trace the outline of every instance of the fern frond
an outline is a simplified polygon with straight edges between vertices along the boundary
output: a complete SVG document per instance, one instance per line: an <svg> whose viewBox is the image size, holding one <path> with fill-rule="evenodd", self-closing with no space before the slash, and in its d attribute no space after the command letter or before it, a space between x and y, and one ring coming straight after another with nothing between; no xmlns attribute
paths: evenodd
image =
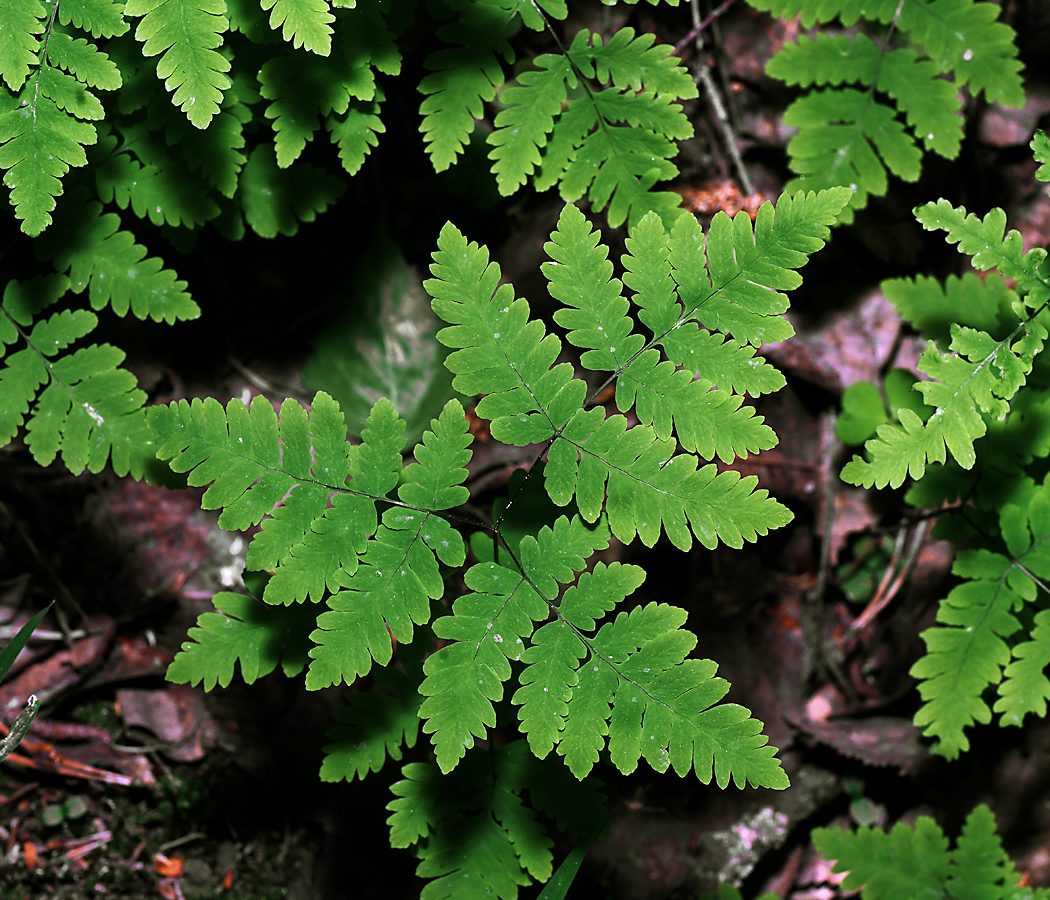
<svg viewBox="0 0 1050 900"><path fill-rule="evenodd" d="M392 846L406 847L419 843L417 852L422 858L416 874L436 879L423 887L423 900L478 900L483 897L517 898L519 886L549 879L552 869L551 843L533 810L522 801L526 790L532 805L560 819L557 811L571 806L573 812L567 821L576 835L595 829L606 817L592 778L581 784L570 779L558 779L554 765L531 759L525 742L517 741L495 750L490 756L472 756L451 775L441 774L436 766L412 762L403 768L403 779L391 786L396 799L388 804ZM551 779L562 791L552 809Z"/></svg>
<svg viewBox="0 0 1050 900"><path fill-rule="evenodd" d="M115 90L121 87L122 81L119 69L109 56L82 38L75 39L62 32L56 31L51 34L48 43L48 59L50 63L63 69L87 86L107 90Z"/></svg>
<svg viewBox="0 0 1050 900"><path fill-rule="evenodd" d="M268 606L246 595L223 591L212 597L216 612L201 614L195 627L188 630L188 638L168 668L167 679L175 683L202 685L205 691L230 685L238 661L243 679L248 685L275 670L279 662L285 675L291 677L301 672L306 662L307 636L313 625L313 612L309 607L285 609Z"/></svg>
<svg viewBox="0 0 1050 900"><path fill-rule="evenodd" d="M18 92L22 87L32 68L38 63L39 43L35 35L43 34L45 11L40 0L11 0L0 6L0 77L11 92Z"/></svg>
<svg viewBox="0 0 1050 900"><path fill-rule="evenodd" d="M503 106L488 141L495 146L490 155L501 193L514 193L542 163L536 186L543 190L560 181L562 198L575 201L587 194L599 210L609 206L609 222L616 226L629 218L635 223L648 210L657 210L670 223L675 217L680 198L672 192L654 193L650 190L657 180L673 178L678 170L670 160L677 152L675 141L692 135L692 127L675 101L697 96L695 85L666 45L653 46L655 37L647 33L636 37L633 28L622 28L607 42L585 30L578 33L565 54L545 54L534 61L537 68L524 73L500 96ZM567 88L576 88L577 74L614 86L603 92L587 87L584 95L567 100ZM540 152L549 142L548 159L541 160Z"/></svg>
<svg viewBox="0 0 1050 900"><path fill-rule="evenodd" d="M350 103L349 74L338 56L334 59L297 54L272 57L259 70L260 92L263 98L272 101L265 111L266 118L273 119L277 165L284 169L297 159L319 126L319 118L334 112L341 114L346 112ZM370 99L375 90L365 90L362 99Z"/></svg>
<svg viewBox="0 0 1050 900"><path fill-rule="evenodd" d="M1025 100L1015 31L997 19L1001 12L996 4L971 0L910 0L901 7L898 27L913 39L921 43L928 54L945 70L953 70L959 86L969 84L973 93L984 92L988 100L1016 108L1023 107ZM882 3L883 8L892 8L892 4ZM884 11L882 21L889 21Z"/></svg>
<svg viewBox="0 0 1050 900"><path fill-rule="evenodd" d="M989 99L1020 107L1024 99L1014 30L997 20L998 5L968 0L815 0L809 2L750 0L753 7L788 16L800 13L807 25L839 17L847 27L862 17L892 26L908 37L914 49L879 47L866 34L806 37L781 49L768 63L766 72L791 84L820 87L795 101L784 114L784 122L801 129L788 145L792 168L799 175L784 190L850 185L856 193L842 220L852 222L853 210L864 208L870 196L887 192L887 171L909 182L918 179L921 163L920 145L952 159L958 154L962 134L959 89L968 83L974 93L983 91ZM897 121L894 106L905 114L911 134ZM893 106L876 99L876 91L889 96Z"/></svg>
<svg viewBox="0 0 1050 900"><path fill-rule="evenodd" d="M269 26L274 30L281 29L283 39L291 44L296 49L302 47L321 56L328 56L331 50L333 30L331 24L335 19L326 0L261 0L262 9L270 12Z"/></svg>
<svg viewBox="0 0 1050 900"><path fill-rule="evenodd" d="M993 209L983 220L961 207L953 208L949 201L943 199L915 209L915 216L927 230L945 230L947 243L958 244L959 252L972 256L972 266L981 271L995 267L1001 277L1013 279L1025 295L1025 303L1030 308L1040 307L1050 299L1050 277L1043 266L1047 253L1043 248L1035 248L1025 253L1021 234L1014 229L1005 235L1006 215L1000 208Z"/></svg>
<svg viewBox="0 0 1050 900"><path fill-rule="evenodd" d="M855 456L841 474L847 482L868 486L901 485L906 477L921 478L929 462L944 462L947 450L964 469L972 468L976 458L972 443L987 432L985 416L997 421L1005 417L1014 394L1026 381L1034 356L1040 351L1047 336L1046 328L1035 318L1050 298L1050 277L1044 273L1045 250L1035 249L1024 255L1019 232L1013 231L1004 238L1005 214L996 208L983 221L943 200L917 209L916 214L925 227L946 229L948 242L958 243L961 251L972 255L975 269L997 267L1000 275L1012 278L1025 293L1024 304L1036 310L1017 323L1018 309L1014 309L1013 329L998 341L985 332L952 324L950 354L929 343L918 368L938 381L922 381L916 387L935 411L925 424L911 411L901 410L900 428L887 424L878 427L877 436L865 444L870 461ZM969 291L983 294L987 311L997 316L1002 315L1002 288L994 282L983 291L971 282Z"/></svg>
<svg viewBox="0 0 1050 900"><path fill-rule="evenodd" d="M913 279L887 279L879 287L897 312L917 330L935 341L944 349L949 345L951 324L955 323L997 336L1005 335L1016 325L1017 317L1013 307L1019 296L997 274L991 274L981 278L972 272L967 272L961 277L951 275L943 282L927 276L917 276Z"/></svg>
<svg viewBox="0 0 1050 900"><path fill-rule="evenodd" d="M606 528L589 529L579 518L560 517L552 528L546 527L534 538L526 536L519 549L520 572L494 563L477 564L467 571L464 581L473 592L460 597L453 606L453 615L434 622L434 634L451 642L428 659L423 669L427 676L419 691L427 698L420 710L425 733L431 734L438 764L444 773L452 770L477 738L484 739L496 720L493 702L502 699L504 682L511 676L510 660L520 660L536 622L548 617L550 599L558 595L557 583L570 584L592 553L609 545Z"/></svg>
<svg viewBox="0 0 1050 900"><path fill-rule="evenodd" d="M352 101L344 114L334 114L328 117L326 125L331 135L331 139L338 147L340 161L347 172L352 175L358 174L372 148L378 144L378 135L385 133L386 129L379 115L381 101L386 98L377 86L375 102Z"/></svg>
<svg viewBox="0 0 1050 900"><path fill-rule="evenodd" d="M899 822L889 834L869 827L861 828L854 832L837 829L815 829L810 836L823 857L837 861L833 871L847 873L845 891L863 888L865 900L889 900L893 897L908 896L942 896L949 877L951 860L948 840L933 820L926 816L919 816L913 829Z"/></svg>
<svg viewBox="0 0 1050 900"><path fill-rule="evenodd" d="M844 885L846 891L861 891L862 900L885 900L905 896L951 897L963 900L1044 900L1050 893L1043 889L1021 888L1021 879L1002 847L994 816L988 807L982 804L968 815L954 849L950 851L948 841L940 827L928 816L920 816L913 827L898 823L889 834L867 827L852 832L836 829L815 829L811 837L822 856L837 861L833 871L847 873Z"/></svg>
<svg viewBox="0 0 1050 900"><path fill-rule="evenodd" d="M713 777L722 788L732 779L737 784L785 785L786 780L757 723L739 706L712 708L728 689L727 682L713 678L714 663L684 660L696 637L679 629L685 618L683 611L654 603L619 617L589 637L596 620L641 584L643 574L636 566L600 565L566 593L559 608L553 605L558 583L568 583L584 564L584 558L607 543L605 528L589 530L579 518L561 518L550 528L522 540L517 557L521 570L516 572L494 563L477 565L467 572L466 584L476 592L456 600L452 616L434 622L435 635L454 641L427 660L421 693L428 697L420 710L425 732L432 733L439 767L446 772L453 769L475 738L484 738L496 719L492 703L501 699L512 659L527 662L514 700L534 754L544 757L556 743L573 773L581 780L592 768L608 734L613 763L623 772L633 771L641 755L659 772L671 765L683 776L692 768L705 784ZM556 619L533 634L534 625L554 612Z"/></svg>
<svg viewBox="0 0 1050 900"><path fill-rule="evenodd" d="M736 547L784 519L781 507L768 501L764 492L751 493L756 482L706 468L697 472L695 456L674 456L675 444L653 428L641 424L628 432L623 416L604 417L604 410L580 410L586 389L565 364L551 368L561 343L538 322L529 322L529 304L515 299L509 285L496 289L500 274L482 249L470 244L450 225L442 231L428 287L436 314L452 325L439 333L439 341L457 350L447 360L457 391L486 395L477 408L478 415L491 419L493 436L518 446L554 439L545 473L549 495L562 506L575 496L585 519L594 522L601 512L608 484L610 524L617 537L629 541L637 534L650 546L664 528L676 545L687 549L694 533L709 548L720 539ZM771 205L760 212L754 234L747 216L715 218L705 251L696 221L672 231L668 253L687 313L677 324L694 318L754 343L788 337L791 328L780 316L788 303L779 289L791 289L801 281L795 270L822 244L829 225L847 199L846 190L782 200L776 220ZM590 289L607 287L605 302L620 292L608 281L611 269L579 213L567 210L562 217L567 232L575 229L579 255L545 268L555 290L581 313L558 312L582 346L592 348L585 365L614 367L614 377L626 378L642 342L624 330L622 305L606 314L601 299L587 300ZM724 394L709 395L649 356L638 357L636 374L622 396L638 397L637 384L647 379L654 394L671 386L694 406L675 415L693 444L730 455L736 447L759 446L770 437ZM724 425L737 416L727 437L716 439L704 417ZM628 347L618 349L601 330L606 319L614 333L627 337ZM651 392L640 405L640 415L658 418ZM661 411L658 428L669 431L671 423ZM552 244L554 257L565 251ZM662 228L653 219L647 229ZM731 436L737 421L743 430Z"/></svg>
<svg viewBox="0 0 1050 900"><path fill-rule="evenodd" d="M404 506L388 510L360 562L359 568L343 577L348 590L328 597L329 611L318 616L318 629L310 637L318 645L311 650L312 659L306 685L311 690L344 681L348 684L369 671L373 660L383 666L391 659L391 635L401 643L412 642L414 627L430 620L430 600L441 598L445 587L437 562L455 566L462 565L467 551L461 537L438 512L459 506L468 499L468 490L460 485L468 475L464 467L470 458L468 425L460 403L451 400L415 449L417 462L406 468L398 495Z"/></svg>
<svg viewBox="0 0 1050 900"><path fill-rule="evenodd" d="M254 149L242 171L237 194L249 226L260 236L269 238L278 235L292 236L297 233L299 222L313 222L318 213L323 212L345 192L345 184L324 171L304 162L284 170L278 167L274 149L271 145L261 144Z"/></svg>
<svg viewBox="0 0 1050 900"><path fill-rule="evenodd" d="M143 43L142 52L146 58L161 55L157 65L157 76L163 80L174 104L182 110L193 125L205 129L220 109L223 92L232 85L229 78L230 62L217 51L229 26L224 0L128 0L124 11L127 16L142 17L135 33L136 39Z"/></svg>
<svg viewBox="0 0 1050 900"><path fill-rule="evenodd" d="M231 91L224 97L223 107L213 118L207 129L203 131L192 127L185 118L176 114L174 108L159 105L164 115L168 113L165 131L166 144L178 147L186 168L191 172L199 171L205 182L228 198L233 198L239 182L239 174L247 159L242 150L245 146L244 125L251 121L252 114L248 107L235 99ZM213 204L196 201L201 210L194 216L185 216L190 227L214 217ZM182 166L172 166L154 157L153 167L161 169L169 186L178 178L177 171ZM146 146L141 140L132 145L141 153ZM210 201L202 187L197 189L203 200Z"/></svg>
<svg viewBox="0 0 1050 900"><path fill-rule="evenodd" d="M870 93L849 88L838 91L815 91L796 100L784 113L784 124L801 129L788 145L792 170L799 174L784 189L788 191L799 189L822 190L847 184L853 192L850 209L864 208L870 195L884 195L888 186L886 168L905 181L916 181L920 173L921 152L897 120L893 109L872 99ZM845 223L852 221L852 212L843 216Z"/></svg>
<svg viewBox="0 0 1050 900"><path fill-rule="evenodd" d="M1 309L5 325L0 343L9 344L20 338L27 346L6 357L0 375L0 443L8 443L25 423L26 443L38 463L47 467L59 453L72 473L98 472L111 460L115 473L141 478L147 462L152 458L152 445L141 408L146 394L136 388L136 379L129 371L118 368L125 354L111 345L92 345L62 356L62 352L96 328L97 316L85 310L64 310L33 323L33 316L67 291L68 282L65 278L53 278L25 287L16 282L9 282Z"/></svg>
<svg viewBox="0 0 1050 900"><path fill-rule="evenodd" d="M400 58L393 37L381 15L374 10L361 8L350 11L340 11L340 32L330 55L305 57L301 54L276 55L262 65L259 75L262 97L272 101L265 111L266 117L274 120L275 144L278 165L283 168L296 160L319 126L319 120L332 115L345 116L353 100L365 103L378 99L373 67L392 74L399 70ZM342 140L350 140L345 133Z"/></svg>
<svg viewBox="0 0 1050 900"><path fill-rule="evenodd" d="M430 72L419 84L419 91L427 96L419 108L423 118L420 128L435 170L443 171L453 164L466 145L475 126L475 120L483 117L483 104L492 100L504 79L497 53L509 61L514 59L504 33L514 19L498 4L472 3L459 21L442 26L436 33L442 40L456 46L434 52L423 63Z"/></svg>
<svg viewBox="0 0 1050 900"><path fill-rule="evenodd" d="M752 411L726 391L713 390L711 381L693 379L692 373L679 370L669 361L662 361L656 349L642 350L646 342L641 335L632 334L627 301L620 295L620 281L611 278L612 270L604 245L598 245L599 236L575 207L567 205L545 251L556 261L542 266L550 282L550 294L570 308L557 311L555 320L568 330L567 338L573 345L590 348L580 357L583 365L593 370L618 372L616 401L619 409L635 408L641 424L653 425L658 438L667 439L674 430L684 449L710 459L716 452L725 462L775 445L775 435ZM655 213L649 213L633 231L628 245L631 253L624 261L640 294L650 294L650 288L664 291L660 300L678 306L671 277L667 235Z"/></svg>
<svg viewBox="0 0 1050 900"><path fill-rule="evenodd" d="M54 223L38 244L41 254L53 260L57 270L69 273L71 290L76 294L88 289L88 298L93 309L98 310L109 304L117 315L124 316L129 310L138 318L172 323L197 317L201 311L185 289L186 285L156 257L146 257L146 249L135 242L132 233L120 229L119 217L113 213L103 214L101 205L94 201L84 202L82 195L67 200Z"/></svg>
<svg viewBox="0 0 1050 900"><path fill-rule="evenodd" d="M770 60L766 72L790 85L798 85L856 83L876 88L892 97L906 115L909 125L928 150L933 150L948 159L957 155L962 136L961 100L952 82L939 77L940 70L932 61L919 59L913 51L901 48L884 54L863 32L854 39L844 35L830 36L819 32L814 38L801 36L797 44L788 44Z"/></svg>

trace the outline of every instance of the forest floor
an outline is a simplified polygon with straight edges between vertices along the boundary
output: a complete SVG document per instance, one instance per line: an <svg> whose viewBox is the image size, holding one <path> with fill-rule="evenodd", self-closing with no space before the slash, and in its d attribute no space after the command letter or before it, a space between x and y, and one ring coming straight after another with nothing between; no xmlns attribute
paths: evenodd
<svg viewBox="0 0 1050 900"><path fill-rule="evenodd" d="M1050 883L1050 726L973 730L973 751L951 766L931 756L912 721L919 700L908 672L948 582L953 548L929 536L932 522L909 516L900 494L859 492L837 478L851 452L834 435L839 399L847 385L902 367L914 370L921 349L878 288L882 279L915 272L958 273L961 257L913 221L911 206L944 196L978 214L1000 205L1030 247L1050 244L1050 200L1036 180L1028 142L1050 119L1050 83L1043 58L1050 41L1050 18L1037 3L1008 2L1005 12L1021 36L1029 102L1021 112L969 101L964 155L952 165L928 157L922 182L892 187L809 264L789 315L799 336L762 352L788 375L788 387L758 404L781 444L736 468L753 475L796 514L792 524L742 551L693 551L684 561L671 547L609 549L609 556L664 572L663 598L689 609L700 655L716 658L735 699L762 719L794 782L788 792L724 791L670 775L603 773L613 815L611 837L594 845L570 897L633 900L690 897L723 876L797 900L834 900L839 879L808 843L809 828L838 822L884 825L934 812L950 834L978 801L992 805L1008 850L1032 886ZM221 897L236 900L417 897L413 858L389 847L384 821L394 766L363 783L322 784L317 777L326 730L354 687L311 694L279 674L210 693L164 682L165 668L215 591L237 587L249 535L223 533L199 505L200 493L39 468L17 444L0 451L0 642L52 599L56 608L0 689L0 710L35 690L44 704L27 740L0 770L0 900ZM326 314L352 290L331 274L331 255L360 235L354 209L334 211L290 241L247 241L181 267L206 315L170 345L200 340L200 358L175 358L155 338L144 338L129 361L156 403L184 396L308 396L301 373ZM541 310L544 303L537 267L561 203L547 195L473 211L448 179L435 181L417 149L387 213L389 231L421 278L437 227L450 208L487 234L506 277ZM712 33L740 147L759 196L776 198L785 180L784 94L762 71L765 60L801 26L771 21L737 3ZM705 224L717 209L754 209L755 199L742 197L702 99L689 108L698 136L683 144L677 188ZM633 24L673 45L688 31L685 11L637 9ZM484 449L486 487L494 497L524 455L488 440ZM287 299L299 290L323 298L301 318ZM410 131L390 141L419 141Z"/></svg>

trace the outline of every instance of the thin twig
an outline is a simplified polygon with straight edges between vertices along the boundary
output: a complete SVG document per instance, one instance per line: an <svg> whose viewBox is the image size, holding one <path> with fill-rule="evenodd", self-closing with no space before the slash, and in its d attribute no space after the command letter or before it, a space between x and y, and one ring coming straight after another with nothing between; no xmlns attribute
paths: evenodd
<svg viewBox="0 0 1050 900"><path fill-rule="evenodd" d="M683 51L686 45L695 40L701 32L711 25L715 20L726 12L737 0L725 0L714 10L710 13L698 24L680 41L673 47L673 56L681 57Z"/></svg>
<svg viewBox="0 0 1050 900"><path fill-rule="evenodd" d="M701 52L703 48L702 32L702 22L696 0L692 0L691 7L698 58L695 63L695 73L694 81L703 88L704 93L721 128L726 149L733 162L740 184L747 196L754 195L754 188L740 153L736 137L720 95Z"/></svg>

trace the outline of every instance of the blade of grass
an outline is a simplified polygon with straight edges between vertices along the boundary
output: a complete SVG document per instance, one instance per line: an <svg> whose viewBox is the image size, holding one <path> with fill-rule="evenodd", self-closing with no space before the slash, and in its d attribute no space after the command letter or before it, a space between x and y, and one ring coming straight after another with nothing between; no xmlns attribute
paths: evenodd
<svg viewBox="0 0 1050 900"><path fill-rule="evenodd" d="M18 655L25 646L33 632L50 609L52 604L48 604L45 608L27 622L0 653L0 681L6 676Z"/></svg>

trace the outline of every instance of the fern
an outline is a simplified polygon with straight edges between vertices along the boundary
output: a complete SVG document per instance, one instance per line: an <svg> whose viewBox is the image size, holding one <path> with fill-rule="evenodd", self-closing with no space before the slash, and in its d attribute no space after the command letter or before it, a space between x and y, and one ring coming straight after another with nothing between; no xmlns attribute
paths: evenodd
<svg viewBox="0 0 1050 900"><path fill-rule="evenodd" d="M898 823L889 834L867 827L852 833L836 829L816 829L811 836L819 852L836 863L833 871L848 873L843 885L844 891L860 890L863 900L878 900L906 896L921 896L933 898L981 898L985 900L1040 900L1049 895L1047 890L1022 887L1022 879L1003 850L993 814L987 806L980 805L969 814L954 849L950 849L948 840L939 826L928 816L920 816L913 827Z"/></svg>
<svg viewBox="0 0 1050 900"><path fill-rule="evenodd" d="M93 331L98 317L85 310L62 310L42 319L41 313L67 292L68 280L56 275L23 285L15 281L8 282L0 309L0 348L3 366L0 370L0 445L9 443L25 425L25 442L37 462L46 467L60 454L70 472L100 471L110 460L115 473L141 478L153 453L153 443L141 408L146 395L137 389L134 375L118 367L125 354L109 344L91 345L63 355L70 346Z"/></svg>
<svg viewBox="0 0 1050 900"><path fill-rule="evenodd" d="M971 538L972 548L958 553L953 571L961 580L941 602L936 625L923 633L927 653L912 667L924 703L914 720L935 743L934 751L951 759L970 747L966 731L975 723L988 723L997 712L1000 725L1021 725L1028 713L1044 716L1050 685L1043 672L1047 658L1045 580L1050 573L1043 548L1050 535L1050 485L1032 464L1050 454L1050 446L1041 415L1047 399L1047 375L1041 356L1050 322L1050 279L1043 249L1024 252L1018 232L1005 233L1005 214L995 209L982 220L942 200L915 210L926 229L942 228L979 270L998 269L983 281L970 274L941 286L931 279L889 281L883 288L900 312L931 337L918 367L932 379L914 384L929 413L925 421L911 408L898 409L899 424L884 423L844 469L841 477L854 484L899 487L909 476L917 481L906 496L912 504L935 507L950 501L966 518L946 518L940 527L945 536ZM1046 139L1041 134L1032 144L1040 163L1050 159ZM994 703L987 693L994 687L1000 695ZM1038 177L1050 180L1044 168Z"/></svg>
<svg viewBox="0 0 1050 900"><path fill-rule="evenodd" d="M632 28L623 28L608 43L584 30L578 33L565 54L539 56L535 61L536 70L524 73L501 95L502 108L488 141L495 146L489 156L502 194L514 193L541 164L540 150L547 149L536 185L540 191L560 183L562 198L575 201L586 195L599 210L607 206L610 225L638 221L647 210L658 210L670 221L679 201L675 194L649 192L656 181L672 179L679 172L670 160L676 153L675 141L692 136L692 128L675 101L697 96L696 87L666 46L654 46L654 35L635 36ZM568 88L575 88L580 77L613 86L601 92L584 85L584 96L568 99Z"/></svg>
<svg viewBox="0 0 1050 900"><path fill-rule="evenodd" d="M226 73L230 70L230 62L217 51L228 25L225 0L127 0L125 15L142 18L135 32L136 39L143 42L142 53L147 58L162 55L157 65L157 76L163 80L166 90L172 94L172 102L182 110L193 125L202 129L207 127L220 108L223 92L232 85Z"/></svg>
<svg viewBox="0 0 1050 900"><path fill-rule="evenodd" d="M889 173L906 181L918 180L924 149L952 160L958 155L963 127L959 89L967 85L973 93L1018 109L1024 102L1014 29L997 20L998 6L976 0L857 0L748 0L754 7L784 17L800 15L805 26L840 18L844 26L851 26L861 18L884 25L906 37L911 46L894 49L885 38L876 42L863 31L854 36L819 33L783 47L767 64L767 73L790 85L815 89L794 101L784 113L784 123L800 130L787 147L796 177L786 186L787 191L849 185L855 193L841 221L852 221L854 211L866 207L869 197L886 194Z"/></svg>
<svg viewBox="0 0 1050 900"><path fill-rule="evenodd" d="M259 598L220 594L215 612L203 615L168 673L174 681L227 685L238 660L247 681L282 666L293 674L306 662L308 690L351 683L372 672L385 694L359 694L331 732L322 778L363 778L416 743L420 729L430 737L436 766L411 762L394 788L391 823L394 846L418 845L426 896L515 895L516 887L551 873L550 841L521 797L577 834L590 833L601 818L572 811L594 793L587 778L605 749L620 772L632 772L642 758L657 771L694 772L703 783L786 787L786 777L758 722L741 706L721 702L729 688L712 661L687 659L696 642L680 609L659 602L628 609L602 621L640 586L644 575L636 565L587 563L614 536L653 545L663 529L678 546L741 544L789 521L790 513L747 478L697 462L718 453L730 461L774 444L775 436L740 398L780 386L771 365L755 362L753 344L788 328L779 316L809 254L819 249L849 195L841 190L767 203L752 226L746 215L716 217L706 239L692 216L682 216L669 233L652 211L634 229L624 261L640 317L654 336L637 334L605 247L580 211L567 205L548 246L550 291L565 305L554 315L583 353L583 367L610 374L625 409L635 406L638 424L586 401L586 385L565 362L553 366L562 346L514 295L484 251L449 224L442 232L427 288L446 327L439 333L458 391L485 395L476 409L497 439L523 446L545 443L545 491L561 508L576 503L580 514L554 516L538 532L522 533L501 518L491 529L501 552L469 565L462 578L468 592L449 597L449 573L464 565L468 549L459 529L472 439L461 404L450 400L403 466L404 422L385 398L374 404L358 445L350 446L337 402L319 391L308 410L288 399L277 412L267 399L183 402L147 410L159 456L205 491L202 506L221 510L220 526L240 530L262 523L247 552L247 568L272 573ZM513 707L528 742L511 743L487 757L467 752ZM685 373L664 352L694 360ZM545 761L556 748L568 768Z"/></svg>

